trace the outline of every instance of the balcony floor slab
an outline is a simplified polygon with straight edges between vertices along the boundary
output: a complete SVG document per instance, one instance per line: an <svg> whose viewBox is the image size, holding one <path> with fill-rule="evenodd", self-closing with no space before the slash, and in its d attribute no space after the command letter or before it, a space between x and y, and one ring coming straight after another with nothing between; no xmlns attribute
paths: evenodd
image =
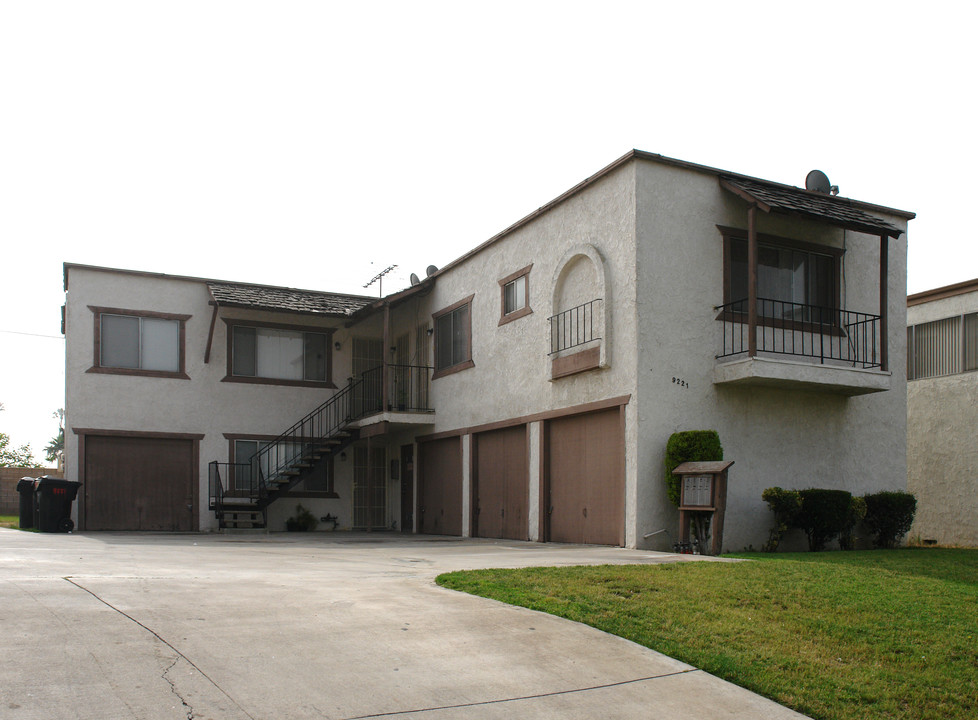
<svg viewBox="0 0 978 720"><path fill-rule="evenodd" d="M745 357L724 362L718 361L714 369L713 384L718 385L776 387L855 396L890 390L891 373L873 369L863 369L807 362L799 360L765 357Z"/></svg>

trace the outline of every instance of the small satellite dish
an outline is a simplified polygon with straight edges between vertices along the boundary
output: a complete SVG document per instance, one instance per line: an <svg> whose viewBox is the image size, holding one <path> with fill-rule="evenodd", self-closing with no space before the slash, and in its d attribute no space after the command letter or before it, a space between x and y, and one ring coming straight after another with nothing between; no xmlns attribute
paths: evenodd
<svg viewBox="0 0 978 720"><path fill-rule="evenodd" d="M410 282L411 286L415 286L419 284L421 282L417 274L411 272L410 277Z"/></svg>
<svg viewBox="0 0 978 720"><path fill-rule="evenodd" d="M433 265L429 265L426 270L426 274L429 278L431 276L438 271L437 267Z"/></svg>
<svg viewBox="0 0 978 720"><path fill-rule="evenodd" d="M824 194L829 194L832 187L830 182L825 173L819 170L812 170L806 177L805 186L807 190L817 192Z"/></svg>

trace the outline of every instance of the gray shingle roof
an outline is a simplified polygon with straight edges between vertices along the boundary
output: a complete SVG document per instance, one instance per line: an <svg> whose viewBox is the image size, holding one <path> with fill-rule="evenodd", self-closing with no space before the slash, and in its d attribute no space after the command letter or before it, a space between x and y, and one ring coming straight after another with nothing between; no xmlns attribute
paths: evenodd
<svg viewBox="0 0 978 720"><path fill-rule="evenodd" d="M370 304L376 298L276 287L226 282L208 282L207 285L214 300L219 306L248 308L262 310L333 316L348 317L358 310Z"/></svg>
<svg viewBox="0 0 978 720"><path fill-rule="evenodd" d="M853 206L848 199L781 185L764 183L739 177L720 176L721 183L724 187L746 199L758 201L762 205L764 210L802 215L845 228L867 233L897 237L902 233L900 229L887 222Z"/></svg>

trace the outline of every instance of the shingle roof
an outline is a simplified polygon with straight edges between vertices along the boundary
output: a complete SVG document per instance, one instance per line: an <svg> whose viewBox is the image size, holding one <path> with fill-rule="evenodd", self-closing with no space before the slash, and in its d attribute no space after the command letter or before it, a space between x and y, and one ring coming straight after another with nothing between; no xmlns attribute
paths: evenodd
<svg viewBox="0 0 978 720"><path fill-rule="evenodd" d="M744 178L720 175L720 181L722 186L749 201L756 201L765 212L780 212L801 215L860 232L897 237L903 232L899 228L856 207L848 199L771 183L765 183Z"/></svg>
<svg viewBox="0 0 978 720"><path fill-rule="evenodd" d="M208 282L207 286L213 299L219 306L247 308L274 311L348 317L358 310L370 304L376 298L276 287L225 282Z"/></svg>

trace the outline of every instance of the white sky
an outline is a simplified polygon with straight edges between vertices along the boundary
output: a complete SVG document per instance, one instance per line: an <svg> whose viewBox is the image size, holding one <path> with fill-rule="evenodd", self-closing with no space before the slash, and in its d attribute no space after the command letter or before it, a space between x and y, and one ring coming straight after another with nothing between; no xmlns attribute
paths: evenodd
<svg viewBox="0 0 978 720"><path fill-rule="evenodd" d="M0 430L39 451L58 430L51 413L63 405L62 272L63 261L316 289L375 294L361 286L387 265L398 264L384 291L407 285L407 274L449 262L633 148L800 186L809 170L819 167L849 197L918 213L910 225L909 292L978 277L978 252L967 215L977 160L974 123L977 52L972 38L976 11L966 3L876 2L491 2L185 2L0 0L0 401Z"/></svg>

